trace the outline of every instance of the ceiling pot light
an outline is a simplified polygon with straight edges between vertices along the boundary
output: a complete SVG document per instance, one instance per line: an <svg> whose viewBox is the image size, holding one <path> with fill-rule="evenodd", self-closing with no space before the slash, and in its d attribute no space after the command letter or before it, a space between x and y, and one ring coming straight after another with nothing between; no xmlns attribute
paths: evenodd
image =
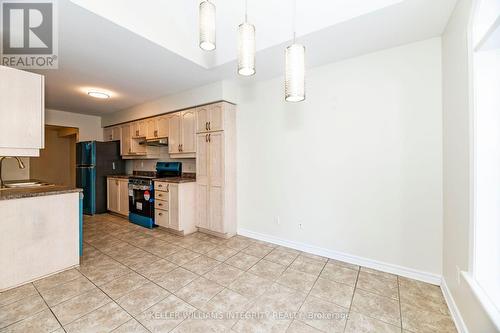
<svg viewBox="0 0 500 333"><path fill-rule="evenodd" d="M98 91L88 91L87 94L92 97L102 99L106 99L110 98L110 95L107 93L102 92Z"/></svg>
<svg viewBox="0 0 500 333"><path fill-rule="evenodd" d="M208 0L205 0L200 3L199 8L199 44L200 48L204 50L209 51L215 50L216 46L216 8L214 4Z"/></svg>
<svg viewBox="0 0 500 333"><path fill-rule="evenodd" d="M238 32L239 36L238 43L238 73L243 76L250 76L256 74L255 65L256 39L255 36L255 26L249 23L247 19L247 1L245 1L245 22L239 25Z"/></svg>
<svg viewBox="0 0 500 333"><path fill-rule="evenodd" d="M299 102L305 100L305 46L296 43L296 0L294 1L293 22L293 44L287 47L285 51L285 100L289 102Z"/></svg>

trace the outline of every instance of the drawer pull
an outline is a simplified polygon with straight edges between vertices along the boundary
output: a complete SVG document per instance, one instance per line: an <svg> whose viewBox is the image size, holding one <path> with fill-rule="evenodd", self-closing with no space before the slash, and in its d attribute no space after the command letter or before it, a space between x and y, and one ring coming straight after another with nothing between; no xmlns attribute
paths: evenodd
<svg viewBox="0 0 500 333"><path fill-rule="evenodd" d="M160 211L159 216L163 216L163 212L162 214Z"/></svg>

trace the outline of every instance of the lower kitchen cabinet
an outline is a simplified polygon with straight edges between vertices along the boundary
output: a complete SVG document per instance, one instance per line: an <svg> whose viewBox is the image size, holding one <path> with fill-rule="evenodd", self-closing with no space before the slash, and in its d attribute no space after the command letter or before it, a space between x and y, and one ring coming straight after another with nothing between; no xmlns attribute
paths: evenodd
<svg viewBox="0 0 500 333"><path fill-rule="evenodd" d="M112 212L125 216L128 216L129 212L128 189L128 179L124 178L115 178L109 177L107 180L107 209Z"/></svg>
<svg viewBox="0 0 500 333"><path fill-rule="evenodd" d="M195 232L197 230L195 226L195 194L196 186L195 182L185 183L172 183L155 181L154 187L155 189L155 224L173 231L180 234L185 235Z"/></svg>

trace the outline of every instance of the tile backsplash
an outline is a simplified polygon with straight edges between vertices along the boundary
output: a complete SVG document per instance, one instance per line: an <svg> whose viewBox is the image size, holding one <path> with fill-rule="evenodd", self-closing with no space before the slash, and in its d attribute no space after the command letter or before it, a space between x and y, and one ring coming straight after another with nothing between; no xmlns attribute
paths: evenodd
<svg viewBox="0 0 500 333"><path fill-rule="evenodd" d="M170 158L168 153L166 154L162 154L159 159L137 160L128 160L126 163L126 169L128 174L130 174L134 171L155 171L156 164L158 161L167 162L182 162L182 168L184 173L196 173L196 159L192 158L184 159L174 159Z"/></svg>

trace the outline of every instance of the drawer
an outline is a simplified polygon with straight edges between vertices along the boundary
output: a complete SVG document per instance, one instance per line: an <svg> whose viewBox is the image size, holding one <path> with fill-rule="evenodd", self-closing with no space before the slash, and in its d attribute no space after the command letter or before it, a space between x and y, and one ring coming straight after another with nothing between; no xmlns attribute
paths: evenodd
<svg viewBox="0 0 500 333"><path fill-rule="evenodd" d="M155 224L167 228L169 227L169 216L168 211L160 210L155 210Z"/></svg>
<svg viewBox="0 0 500 333"><path fill-rule="evenodd" d="M157 199L155 199L155 209L168 210L169 204L168 206L168 201Z"/></svg>
<svg viewBox="0 0 500 333"><path fill-rule="evenodd" d="M168 201L168 192L161 191L159 190L155 190L155 199L159 200Z"/></svg>
<svg viewBox="0 0 500 333"><path fill-rule="evenodd" d="M168 192L169 184L167 182L155 181L154 184L154 188L159 191L163 191Z"/></svg>

